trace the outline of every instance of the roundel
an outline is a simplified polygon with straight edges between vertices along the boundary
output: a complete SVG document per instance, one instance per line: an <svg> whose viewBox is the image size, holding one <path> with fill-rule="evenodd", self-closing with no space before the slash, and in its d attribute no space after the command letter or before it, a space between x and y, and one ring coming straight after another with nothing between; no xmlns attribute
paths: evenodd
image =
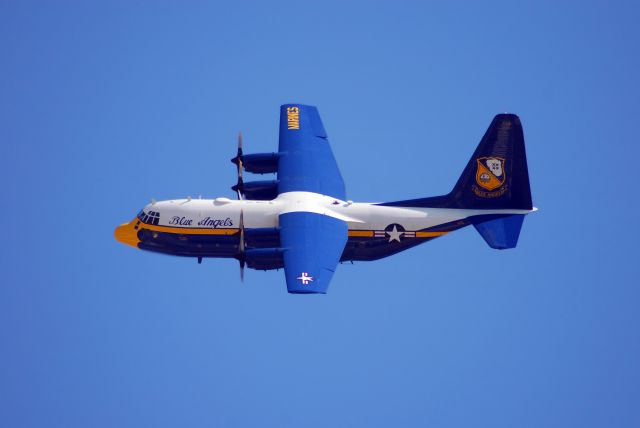
<svg viewBox="0 0 640 428"><path fill-rule="evenodd" d="M405 229L402 225L395 223L388 225L385 229L385 234L388 238L388 242L400 242L405 234Z"/></svg>

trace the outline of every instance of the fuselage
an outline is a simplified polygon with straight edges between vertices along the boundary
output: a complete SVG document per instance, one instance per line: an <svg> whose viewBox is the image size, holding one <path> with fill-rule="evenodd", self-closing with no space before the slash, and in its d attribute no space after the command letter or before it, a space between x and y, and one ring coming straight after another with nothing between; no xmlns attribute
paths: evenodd
<svg viewBox="0 0 640 428"><path fill-rule="evenodd" d="M340 261L374 260L388 256L469 225L475 216L521 214L528 213L528 210L485 210L382 206L375 203L356 203L309 192L287 192L270 201L250 200L231 200L227 198L205 199L179 199L154 202L145 206L134 220L117 228L115 234L117 240L140 249L173 255L202 258L215 257L237 257L239 252L240 228L244 229L247 248L276 248L280 246L279 229L279 215L291 212L311 212L336 218L348 223L348 240ZM257 267L263 269L281 268L280 262Z"/></svg>

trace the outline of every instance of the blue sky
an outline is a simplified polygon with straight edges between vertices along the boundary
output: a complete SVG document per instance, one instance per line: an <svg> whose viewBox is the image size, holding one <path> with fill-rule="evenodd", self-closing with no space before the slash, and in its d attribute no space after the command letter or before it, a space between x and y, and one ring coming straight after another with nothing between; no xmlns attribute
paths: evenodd
<svg viewBox="0 0 640 428"><path fill-rule="evenodd" d="M13 427L266 426L280 427L425 426L454 427L640 427L640 368L637 158L640 87L638 5L631 2L438 2L330 2L192 2L37 3L24 1L0 4L0 138L4 164L0 171L3 186L0 306L0 425ZM235 137L241 128L247 152L273 151L277 146L278 106L291 101L318 105L352 200L383 201L442 194L450 190L495 113L517 112L524 126L534 202L541 210L526 219L517 250L500 252L489 249L474 229L468 228L382 261L340 266L327 296L288 296L282 272L248 272L242 285L235 261L207 260L203 263L135 251L113 240L113 227L132 218L150 198L233 196Z"/></svg>

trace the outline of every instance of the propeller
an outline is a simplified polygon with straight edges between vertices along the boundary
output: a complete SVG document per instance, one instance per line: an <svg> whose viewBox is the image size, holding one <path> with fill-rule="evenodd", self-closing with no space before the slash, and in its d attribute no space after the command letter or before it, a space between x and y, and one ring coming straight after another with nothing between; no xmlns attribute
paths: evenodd
<svg viewBox="0 0 640 428"><path fill-rule="evenodd" d="M240 274L241 282L243 282L244 276L244 269L246 260L245 257L245 248L244 229L243 210L240 210L239 228L240 236L240 240L238 250L239 248L238 258L240 266Z"/></svg>
<svg viewBox="0 0 640 428"><path fill-rule="evenodd" d="M243 183L243 165L242 161L243 151L243 136L242 132L239 132L238 137L238 143L237 154L235 158L231 159L231 162L235 164L237 168L237 184L231 188L236 192L239 201L243 199L242 191Z"/></svg>

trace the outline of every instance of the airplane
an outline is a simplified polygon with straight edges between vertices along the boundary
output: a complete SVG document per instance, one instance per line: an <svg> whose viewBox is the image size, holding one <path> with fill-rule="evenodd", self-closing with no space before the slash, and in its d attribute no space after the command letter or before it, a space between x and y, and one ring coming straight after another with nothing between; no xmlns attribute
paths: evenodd
<svg viewBox="0 0 640 428"><path fill-rule="evenodd" d="M451 192L446 195L381 203L354 202L346 197L344 182L328 141L326 132L316 107L299 104L285 104L280 107L279 140L278 152L269 153L244 154L241 133L238 142L237 154L232 160L237 170L237 182L232 188L237 194L237 201L222 196L214 199L191 198L155 201L145 206L133 220L115 228L115 239L138 249L171 255L196 258L199 264L205 258L231 258L239 260L241 280L246 267L258 270L283 269L288 292L296 294L325 294L339 262L368 261L385 258L472 224L492 249L508 249L516 246L525 215L535 211L532 203L522 124L515 114L499 114L494 118ZM243 172L258 174L277 174L274 180L244 181Z"/></svg>

